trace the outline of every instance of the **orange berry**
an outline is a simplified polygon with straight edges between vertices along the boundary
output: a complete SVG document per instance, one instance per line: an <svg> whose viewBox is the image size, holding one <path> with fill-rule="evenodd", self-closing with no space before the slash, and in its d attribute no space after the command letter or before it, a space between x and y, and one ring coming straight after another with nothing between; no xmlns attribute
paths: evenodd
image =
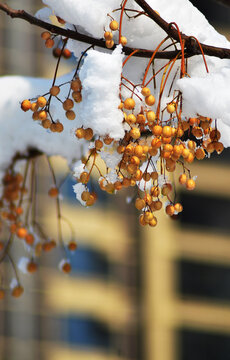
<svg viewBox="0 0 230 360"><path fill-rule="evenodd" d="M195 187L195 181L192 179L188 179L186 182L186 188L189 190L193 190Z"/></svg>
<svg viewBox="0 0 230 360"><path fill-rule="evenodd" d="M154 200L154 206L155 210L160 210L162 207L162 202L160 200L156 200L155 202Z"/></svg>
<svg viewBox="0 0 230 360"><path fill-rule="evenodd" d="M17 215L21 215L23 212L23 208L21 207L17 207L15 210L15 211Z"/></svg>
<svg viewBox="0 0 230 360"><path fill-rule="evenodd" d="M99 150L103 147L103 142L101 140L97 139L95 142L95 147L98 151Z"/></svg>
<svg viewBox="0 0 230 360"><path fill-rule="evenodd" d="M145 97L145 101L148 106L151 106L155 104L155 97L154 96L150 94L151 95L149 95Z"/></svg>
<svg viewBox="0 0 230 360"><path fill-rule="evenodd" d="M45 97L41 96L39 97L38 97L37 101L37 105L42 108L46 105L47 101Z"/></svg>
<svg viewBox="0 0 230 360"><path fill-rule="evenodd" d="M17 298L18 297L19 297L23 294L24 290L24 288L20 285L15 286L12 290L11 293L12 296Z"/></svg>
<svg viewBox="0 0 230 360"><path fill-rule="evenodd" d="M78 78L74 79L71 83L71 88L73 91L77 91L77 92L81 91L82 87L81 80Z"/></svg>
<svg viewBox="0 0 230 360"><path fill-rule="evenodd" d="M162 195L167 196L172 190L172 185L169 183L165 184L162 186L162 187L161 191Z"/></svg>
<svg viewBox="0 0 230 360"><path fill-rule="evenodd" d="M70 241L68 244L68 249L71 251L75 251L77 248L77 243L74 241Z"/></svg>
<svg viewBox="0 0 230 360"><path fill-rule="evenodd" d="M71 269L71 266L69 262L65 262L62 266L62 268L61 268L64 273L70 273Z"/></svg>
<svg viewBox="0 0 230 360"><path fill-rule="evenodd" d="M190 152L188 156L185 160L187 161L185 162L192 163L194 160L194 156L192 152Z"/></svg>
<svg viewBox="0 0 230 360"><path fill-rule="evenodd" d="M155 136L160 136L162 133L162 127L159 125L155 125L154 127L153 125L152 131Z"/></svg>
<svg viewBox="0 0 230 360"><path fill-rule="evenodd" d="M48 31L44 31L43 33L42 31L41 37L44 41L45 40L49 39L51 35Z"/></svg>
<svg viewBox="0 0 230 360"><path fill-rule="evenodd" d="M2 289L0 289L0 300L4 299L5 295L5 291Z"/></svg>
<svg viewBox="0 0 230 360"><path fill-rule="evenodd" d="M31 109L31 102L27 99L25 100L21 103L21 109L26 112L27 111Z"/></svg>
<svg viewBox="0 0 230 360"><path fill-rule="evenodd" d="M78 128L75 132L76 137L80 139L84 138L85 134L85 130L82 128Z"/></svg>
<svg viewBox="0 0 230 360"><path fill-rule="evenodd" d="M180 175L179 178L179 183L183 185L186 184L187 180L187 177L185 173L184 173Z"/></svg>
<svg viewBox="0 0 230 360"><path fill-rule="evenodd" d="M214 144L214 148L219 155L224 149L224 147L222 143L220 142L214 141L213 144Z"/></svg>
<svg viewBox="0 0 230 360"><path fill-rule="evenodd" d="M38 116L39 120L43 121L46 120L47 116L47 112L44 110L40 111L39 110Z"/></svg>
<svg viewBox="0 0 230 360"><path fill-rule="evenodd" d="M176 212L177 210L178 213L183 211L183 207L181 203L176 203L174 206Z"/></svg>
<svg viewBox="0 0 230 360"><path fill-rule="evenodd" d="M33 234L28 233L25 237L25 242L29 245L33 245L34 241L34 237Z"/></svg>
<svg viewBox="0 0 230 360"><path fill-rule="evenodd" d="M216 129L215 129L211 131L210 134L210 138L213 142L215 140L217 141L219 140L221 136L220 132Z"/></svg>
<svg viewBox="0 0 230 360"><path fill-rule="evenodd" d="M171 216L174 214L175 210L174 206L169 204L170 205L167 205L165 209L166 213L167 214Z"/></svg>
<svg viewBox="0 0 230 360"><path fill-rule="evenodd" d="M139 113L137 116L137 122L140 124L145 124L146 119L144 115L145 114Z"/></svg>
<svg viewBox="0 0 230 360"><path fill-rule="evenodd" d="M38 267L38 266L35 262L31 260L27 265L27 270L29 273L33 273L37 271Z"/></svg>
<svg viewBox="0 0 230 360"><path fill-rule="evenodd" d="M19 238L25 238L27 234L27 232L26 228L22 227L21 227L19 228L18 228L16 233Z"/></svg>
<svg viewBox="0 0 230 360"><path fill-rule="evenodd" d="M167 108L166 108L168 113L171 114L176 111L176 103L172 102L173 103L169 103L167 106Z"/></svg>
<svg viewBox="0 0 230 360"><path fill-rule="evenodd" d="M70 58L72 54L70 50L66 49L64 49L62 54L65 59L66 57L66 59Z"/></svg>
<svg viewBox="0 0 230 360"><path fill-rule="evenodd" d="M153 218L149 221L149 225L152 227L155 227L157 224L157 219L154 215Z"/></svg>
<svg viewBox="0 0 230 360"><path fill-rule="evenodd" d="M68 110L72 109L74 105L74 103L72 99L69 98L67 99L63 102L63 109L67 111Z"/></svg>
<svg viewBox="0 0 230 360"><path fill-rule="evenodd" d="M56 123L55 124L55 128L56 132L57 132L61 133L64 129L64 127L62 123L58 122Z"/></svg>
<svg viewBox="0 0 230 360"><path fill-rule="evenodd" d="M196 158L199 160L201 160L205 158L205 152L203 148L198 148L195 153Z"/></svg>
<svg viewBox="0 0 230 360"><path fill-rule="evenodd" d="M149 147L148 153L152 156L156 156L158 152L158 149L157 148L151 147L150 149Z"/></svg>
<svg viewBox="0 0 230 360"><path fill-rule="evenodd" d="M150 123L154 122L156 117L154 111L151 110L146 113L147 121Z"/></svg>
<svg viewBox="0 0 230 360"><path fill-rule="evenodd" d="M103 140L106 145L110 145L112 143L113 139L108 136L106 136Z"/></svg>
<svg viewBox="0 0 230 360"><path fill-rule="evenodd" d="M153 215L152 212L148 211L147 210L144 214L144 220L148 223L153 219Z"/></svg>
<svg viewBox="0 0 230 360"><path fill-rule="evenodd" d="M140 138L141 134L139 129L137 128L132 128L130 132L130 134L133 139L137 139Z"/></svg>
<svg viewBox="0 0 230 360"><path fill-rule="evenodd" d="M83 191L81 195L81 199L84 201L87 201L89 199L90 195L91 194L87 191Z"/></svg>
<svg viewBox="0 0 230 360"><path fill-rule="evenodd" d="M126 119L125 119L127 123L132 124L136 123L136 118L134 114L129 114Z"/></svg>
<svg viewBox="0 0 230 360"><path fill-rule="evenodd" d="M42 124L41 124L43 128L48 129L51 127L51 120L47 119L46 119L42 121Z"/></svg>
<svg viewBox="0 0 230 360"><path fill-rule="evenodd" d="M170 126L163 126L162 133L163 136L166 137L171 137L172 133L171 128Z"/></svg>
<svg viewBox="0 0 230 360"><path fill-rule="evenodd" d="M124 108L128 110L130 110L134 109L135 105L135 102L133 98L127 98L126 100L125 98L124 104Z"/></svg>
<svg viewBox="0 0 230 360"><path fill-rule="evenodd" d="M58 48L54 48L52 52L54 57L57 58L59 58L61 55L61 49L57 47Z"/></svg>
<svg viewBox="0 0 230 360"><path fill-rule="evenodd" d="M106 40L105 43L106 47L110 49L111 48L114 46L114 41L112 40Z"/></svg>
<svg viewBox="0 0 230 360"><path fill-rule="evenodd" d="M135 146L134 150L134 154L139 158L143 155L143 147L140 145L136 145L138 146Z"/></svg>
<svg viewBox="0 0 230 360"><path fill-rule="evenodd" d="M123 45L121 46L125 46L127 43L127 38L125 36L121 36L120 41L120 43Z"/></svg>
<svg viewBox="0 0 230 360"><path fill-rule="evenodd" d="M107 30L104 34L104 36L105 40L109 41L112 40L113 36L112 32L108 31Z"/></svg>
<svg viewBox="0 0 230 360"><path fill-rule="evenodd" d="M109 26L112 31L114 31L118 30L119 26L119 24L116 20L112 20L114 21L111 21Z"/></svg>
<svg viewBox="0 0 230 360"><path fill-rule="evenodd" d="M76 116L74 111L72 110L67 110L65 114L66 118L69 120L74 120Z"/></svg>
<svg viewBox="0 0 230 360"><path fill-rule="evenodd" d="M45 42L45 46L48 48L52 48L54 45L54 40L50 38L48 38Z"/></svg>
<svg viewBox="0 0 230 360"><path fill-rule="evenodd" d="M35 111L32 116L33 120L39 120L39 112L37 111Z"/></svg>
<svg viewBox="0 0 230 360"><path fill-rule="evenodd" d="M82 100L82 96L81 92L77 91L73 91L72 94L72 96L74 100L76 103L80 103Z"/></svg>
<svg viewBox="0 0 230 360"><path fill-rule="evenodd" d="M50 94L53 96L57 96L59 94L60 90L59 86L52 86L50 90Z"/></svg>
<svg viewBox="0 0 230 360"><path fill-rule="evenodd" d="M150 191L151 195L154 197L158 197L160 194L160 190L159 186L153 186Z"/></svg>
<svg viewBox="0 0 230 360"><path fill-rule="evenodd" d="M157 180L158 178L158 173L155 171L151 173L151 177L153 180Z"/></svg>
<svg viewBox="0 0 230 360"><path fill-rule="evenodd" d="M87 184L89 180L89 173L88 173L84 171L84 173L83 171L80 175L80 182L83 184Z"/></svg>
<svg viewBox="0 0 230 360"><path fill-rule="evenodd" d="M140 158L134 155L135 156L132 156L131 160L130 158L130 163L135 165L139 166L140 162Z"/></svg>
<svg viewBox="0 0 230 360"><path fill-rule="evenodd" d="M49 189L48 194L50 197L57 197L59 193L59 191L57 187L53 187Z"/></svg>
<svg viewBox="0 0 230 360"><path fill-rule="evenodd" d="M89 128L85 129L84 137L86 141L87 139L88 141L92 140L93 136L93 130L90 128Z"/></svg>
<svg viewBox="0 0 230 360"><path fill-rule="evenodd" d="M145 226L147 225L147 223L144 218L144 214L141 214L139 218L139 221L140 225Z"/></svg>
<svg viewBox="0 0 230 360"><path fill-rule="evenodd" d="M152 94L151 93L151 92L149 88L147 87L143 87L141 91L142 95L146 97Z"/></svg>
<svg viewBox="0 0 230 360"><path fill-rule="evenodd" d="M184 148L182 152L182 155L185 159L188 158L188 157L190 153L189 149L185 148Z"/></svg>
<svg viewBox="0 0 230 360"><path fill-rule="evenodd" d="M33 111L33 112L37 111L39 107L38 106L37 102L35 102L31 104L31 111Z"/></svg>

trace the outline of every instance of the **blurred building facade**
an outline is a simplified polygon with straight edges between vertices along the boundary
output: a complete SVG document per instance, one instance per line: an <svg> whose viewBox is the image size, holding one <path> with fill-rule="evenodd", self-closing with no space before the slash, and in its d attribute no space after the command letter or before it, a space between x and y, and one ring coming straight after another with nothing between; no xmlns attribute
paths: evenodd
<svg viewBox="0 0 230 360"><path fill-rule="evenodd" d="M194 164L191 168L192 174L198 175L197 190L191 193L181 192L180 196L185 210L178 222L172 221L162 213L159 218L159 224L155 229L140 228L137 222L137 215L131 206L124 205L124 195L117 199L102 194L96 207L91 209L83 209L77 205L73 195L71 179L63 185L63 213L73 225L78 243L78 249L75 255L69 254L74 271L70 277L57 271L57 264L63 255L58 249L53 256L45 255L42 268L34 278L25 277L23 284L28 290L20 300L8 298L0 305L0 360L57 360L61 359L102 360L225 360L230 358L230 244L229 240L230 228L229 214L230 208L229 153L226 149L220 158ZM46 76L51 72L50 51L45 50L40 39L40 30L20 20L13 20L0 13L0 75L14 74ZM25 4L16 0L8 3L14 8L24 8L33 14L41 5L40 1L27 0ZM56 234L56 218L47 216L55 211L52 205L47 203L43 213L48 222L48 227ZM194 6L202 6L202 11L218 6L213 2L194 2ZM230 13L226 8L218 7L219 17ZM64 229L64 236L67 242L70 233L67 225ZM63 174L64 165L60 159L59 175ZM42 179L43 184L48 181L44 172Z"/></svg>

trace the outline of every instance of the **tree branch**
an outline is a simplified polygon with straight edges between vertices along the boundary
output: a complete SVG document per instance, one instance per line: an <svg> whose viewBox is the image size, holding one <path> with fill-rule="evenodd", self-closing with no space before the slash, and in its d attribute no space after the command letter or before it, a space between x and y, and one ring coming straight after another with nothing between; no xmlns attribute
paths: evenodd
<svg viewBox="0 0 230 360"><path fill-rule="evenodd" d="M13 18L19 18L29 22L29 23L47 30L55 34L61 35L61 36L96 46L107 49L105 43L104 39L99 39L71 30L59 27L36 18L23 10L15 10L11 8L6 4L0 3L0 10L1 10ZM168 23L163 19L147 4L145 0L134 0L148 15L156 23L173 39L179 42L179 33L173 25ZM185 44L185 57L190 57L196 55L200 55L201 51L196 40L192 36L188 36L182 33L181 32L181 37ZM230 49L222 48L206 45L201 43L202 48L205 55L221 58L226 58L230 59ZM162 59L172 59L176 57L179 51L178 49L173 51L158 51L155 58ZM150 58L152 55L152 51L145 49L137 49L138 50L133 56L137 57ZM122 48L125 55L130 55L135 49L126 46Z"/></svg>
<svg viewBox="0 0 230 360"><path fill-rule="evenodd" d="M145 0L134 0L148 15L151 19L159 25L170 37L179 42L179 36L178 32L175 27L174 28L172 23L168 23L163 19L147 4ZM222 48L206 45L201 42L201 46L205 55L212 56L220 58L226 58L230 59L230 49ZM185 44L185 51L189 56L201 54L201 52L196 41L192 36L188 36L182 33L181 32L181 37Z"/></svg>
<svg viewBox="0 0 230 360"><path fill-rule="evenodd" d="M6 4L0 3L0 9L8 15L13 18L17 18L22 19L34 25L42 28L54 34L57 34L62 36L68 38L96 46L107 49L105 43L104 39L97 39L93 37L74 31L67 29L62 28L49 23L43 21L31 15L23 10L15 10L11 8ZM170 59L175 58L179 51L169 51L167 52L163 51L159 51L155 58L166 59ZM142 49L138 49L138 52L134 55L138 57L150 58L152 54L151 50ZM127 55L131 54L134 49L125 46L122 51Z"/></svg>

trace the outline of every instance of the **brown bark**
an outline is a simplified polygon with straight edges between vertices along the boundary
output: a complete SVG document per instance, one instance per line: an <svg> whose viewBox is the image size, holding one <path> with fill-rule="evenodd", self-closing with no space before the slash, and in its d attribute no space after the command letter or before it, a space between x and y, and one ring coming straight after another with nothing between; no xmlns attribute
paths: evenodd
<svg viewBox="0 0 230 360"><path fill-rule="evenodd" d="M23 10L15 10L11 8L6 4L0 3L0 10L1 10L13 18L20 18L34 25L42 28L56 34L82 42L103 48L106 48L104 39L99 39L74 31L62 28L38 19ZM161 29L162 29L173 39L179 42L179 35L174 25L168 23L163 19L147 4L145 0L134 0L153 21L157 23ZM185 45L185 57L190 57L196 55L200 55L201 51L195 39L191 36L180 33ZM201 43L202 48L205 55L221 58L226 58L230 59L230 49L222 48L206 45ZM176 50L174 51L158 51L155 58L162 59L174 59L180 50ZM152 55L152 51L145 49L140 49L132 56L139 57L150 58ZM126 46L123 48L123 52L127 55L131 54L134 49Z"/></svg>

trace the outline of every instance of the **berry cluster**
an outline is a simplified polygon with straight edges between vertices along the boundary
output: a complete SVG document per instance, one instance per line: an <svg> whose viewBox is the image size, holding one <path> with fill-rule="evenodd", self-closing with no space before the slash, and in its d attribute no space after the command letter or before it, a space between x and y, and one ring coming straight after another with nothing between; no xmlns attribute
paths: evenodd
<svg viewBox="0 0 230 360"><path fill-rule="evenodd" d="M45 95L34 98L33 101L26 99L22 101L21 105L21 109L26 112L26 111L31 110L33 113L32 118L36 121L40 121L41 126L46 129L48 129L52 132L63 132L64 128L63 124L59 121L54 121L50 111L50 107L51 101L53 97L57 99L62 102L62 106L64 111L65 111L65 115L68 120L74 120L76 116L75 112L73 111L74 103L80 103L82 100L81 88L82 89L81 83L79 78L75 78L71 81L67 83L71 86L70 87L69 96L71 95L72 99L68 97L62 101L58 96L60 92L62 84L58 86L54 84L50 89L48 94L48 101L45 96Z"/></svg>
<svg viewBox="0 0 230 360"><path fill-rule="evenodd" d="M121 159L116 168L117 180L113 182L109 182L106 174L101 176L99 180L101 189L109 193L113 193L124 188L137 186L137 195L135 203L136 208L142 212L139 219L141 225L156 226L157 219L154 213L162 208L163 203L165 199L165 213L172 217L182 211L182 205L176 201L174 191L174 184L168 180L168 175L176 170L176 165L182 166L182 173L179 177L179 183L186 186L187 190L193 190L195 186L195 178L192 178L188 165L196 159L202 160L215 150L219 155L223 149L223 144L219 142L220 134L217 129L211 127L212 120L201 116L182 120L178 116L177 109L179 105L179 100L168 104L166 108L168 115L168 120L163 122L156 118L155 113L152 108L155 103L155 98L148 87L143 87L141 92L144 97L144 101L141 112L135 113L135 102L133 98L127 98L122 101L119 108L123 113L125 123L129 124L129 129L122 140L118 142L110 138L98 139L94 141L94 146L87 161L83 160L84 170L79 177L79 181L86 186L89 181L92 170L96 163L95 159L106 146L112 144L117 153L121 155ZM80 128L76 132L76 136L91 141L93 137L93 130ZM85 189L81 197L88 207L95 202L96 196ZM90 157L94 156L94 160L88 173L86 166Z"/></svg>
<svg viewBox="0 0 230 360"><path fill-rule="evenodd" d="M71 251L75 251L77 247L74 237L74 232L69 223L72 235L67 245L65 245L62 239L61 228L61 223L62 219L59 198L59 190L56 183L54 172L49 159L47 158L54 185L48 191L48 196L54 199L57 209L57 219L59 231L57 237L57 241L48 237L42 226L39 222L36 212L37 208L36 163L41 155L33 150L31 150L26 161L24 174L14 171L18 159L15 157L11 166L7 169L3 179L2 195L0 199L0 213L1 235L4 240L0 240L0 262L8 258L15 274L10 285L10 292L13 297L17 297L21 296L24 290L20 282L17 268L26 273L35 273L38 268L39 258L43 252L48 252L55 248L58 242L62 247L64 252L64 256L60 263L60 269L67 274L71 271L71 266L66 251L67 247ZM25 249L27 256L20 259L17 265L11 255L11 249L15 241L19 241ZM0 299L4 298L5 292L9 289L0 276ZM4 239L7 231L9 235L8 240Z"/></svg>

